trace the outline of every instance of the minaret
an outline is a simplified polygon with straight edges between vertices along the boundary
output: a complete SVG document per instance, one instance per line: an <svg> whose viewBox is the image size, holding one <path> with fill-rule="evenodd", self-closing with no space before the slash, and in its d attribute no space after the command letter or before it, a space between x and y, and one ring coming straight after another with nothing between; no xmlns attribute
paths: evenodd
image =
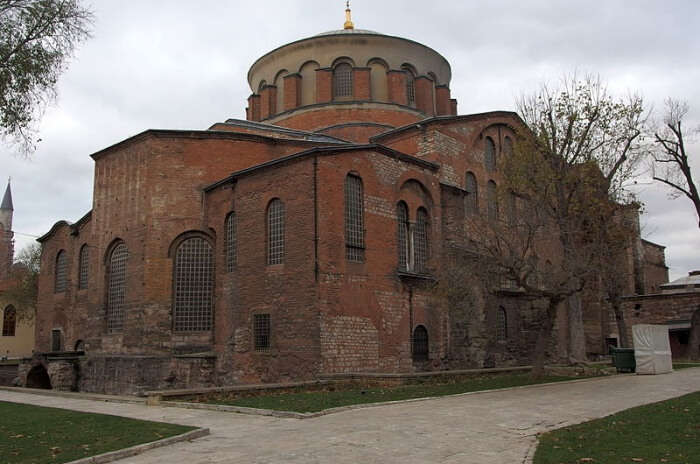
<svg viewBox="0 0 700 464"><path fill-rule="evenodd" d="M13 260L14 252L14 246L12 226L13 214L13 206L10 182L8 179L7 187L0 205L0 280L8 277Z"/></svg>

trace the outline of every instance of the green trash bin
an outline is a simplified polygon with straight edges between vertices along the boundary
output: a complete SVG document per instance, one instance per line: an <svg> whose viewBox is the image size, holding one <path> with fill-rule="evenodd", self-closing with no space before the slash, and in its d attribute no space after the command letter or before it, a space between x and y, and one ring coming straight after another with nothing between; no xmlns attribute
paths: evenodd
<svg viewBox="0 0 700 464"><path fill-rule="evenodd" d="M630 348L617 348L611 347L611 352L613 360L613 364L616 368L618 373L623 372L627 372L634 373L636 369L636 362L635 358L634 349Z"/></svg>

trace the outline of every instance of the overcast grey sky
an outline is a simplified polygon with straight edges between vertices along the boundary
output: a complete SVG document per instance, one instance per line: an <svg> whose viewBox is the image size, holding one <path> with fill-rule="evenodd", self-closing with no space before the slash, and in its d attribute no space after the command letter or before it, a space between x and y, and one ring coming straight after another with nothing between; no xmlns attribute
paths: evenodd
<svg viewBox="0 0 700 464"><path fill-rule="evenodd" d="M33 240L28 235L42 235L59 219L75 221L92 208L93 163L90 154L149 128L202 129L231 117L244 119L249 90L245 74L255 59L270 50L291 41L342 27L344 16L344 0L196 1L118 1L96 0L91 2L96 14L94 37L83 45L59 82L59 101L46 112L40 127L42 142L31 160L18 159L7 146L0 146L0 177L12 176L18 249ZM687 100L691 107L685 127L700 126L700 3L695 0L635 1L619 0L593 1L474 1L352 0L355 27L409 38L434 48L449 60L453 69L452 93L459 101L459 114L514 109L514 99L532 91L543 81L556 82L565 72L598 73L615 93L642 92L648 105L660 110L667 95ZM666 255L672 278L684 275L690 269L700 269L700 232L691 202L681 199L670 201L661 185L640 185L640 195L646 206L642 221L644 238L667 246ZM698 144L692 145L696 158L700 157ZM700 163L695 159L695 169L700 179Z"/></svg>

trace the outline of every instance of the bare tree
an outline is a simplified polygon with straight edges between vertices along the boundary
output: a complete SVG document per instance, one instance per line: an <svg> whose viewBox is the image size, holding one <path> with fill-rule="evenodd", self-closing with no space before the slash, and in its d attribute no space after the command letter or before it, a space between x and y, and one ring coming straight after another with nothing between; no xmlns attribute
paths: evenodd
<svg viewBox="0 0 700 464"><path fill-rule="evenodd" d="M580 292L591 273L577 271L580 263L587 262L590 255L581 254L581 244L586 242L591 235L590 227L602 228L607 219L602 214L614 215L614 209L607 206L607 202L625 203L633 200L625 188L647 153L643 141L643 131L647 119L641 96L631 95L625 99L615 98L609 94L599 78L590 76L580 80L575 77L563 79L559 88L553 89L545 85L534 95L522 98L518 103L518 109L530 131L521 138L520 160L515 158L507 177L513 190L527 192L537 208L541 208L557 228L557 235L563 258L562 270L569 275L572 294L568 299L569 355L572 361L583 360L586 355ZM528 177L532 164L544 175Z"/></svg>
<svg viewBox="0 0 700 464"><path fill-rule="evenodd" d="M35 148L35 125L46 105L56 98L56 84L59 76L64 71L78 44L89 37L89 28L93 19L91 11L81 5L79 0L0 0L0 136L5 142L15 143L26 155Z"/></svg>
<svg viewBox="0 0 700 464"><path fill-rule="evenodd" d="M693 203L698 217L698 224L700 228L700 194L692 175L687 144L688 140L684 136L683 120L688 113L688 105L684 102L668 98L666 102L666 111L664 115L663 122L654 134L656 149L654 153L654 171L653 179L670 187L674 198L685 195ZM692 137L700 133L700 128L696 128L686 135Z"/></svg>

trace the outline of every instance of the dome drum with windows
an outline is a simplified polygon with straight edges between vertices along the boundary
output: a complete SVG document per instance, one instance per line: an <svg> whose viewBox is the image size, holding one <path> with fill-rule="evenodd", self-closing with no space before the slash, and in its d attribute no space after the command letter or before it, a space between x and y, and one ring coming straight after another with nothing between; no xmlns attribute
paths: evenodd
<svg viewBox="0 0 700 464"><path fill-rule="evenodd" d="M248 99L247 120L333 135L343 135L336 130L344 126L351 125L376 128L365 133L369 136L434 116L456 115L456 101L450 98L451 69L447 60L436 51L422 44L406 39L355 28L350 18L348 7L345 28L320 34L279 47L258 59L249 70L248 81L253 93Z"/></svg>

